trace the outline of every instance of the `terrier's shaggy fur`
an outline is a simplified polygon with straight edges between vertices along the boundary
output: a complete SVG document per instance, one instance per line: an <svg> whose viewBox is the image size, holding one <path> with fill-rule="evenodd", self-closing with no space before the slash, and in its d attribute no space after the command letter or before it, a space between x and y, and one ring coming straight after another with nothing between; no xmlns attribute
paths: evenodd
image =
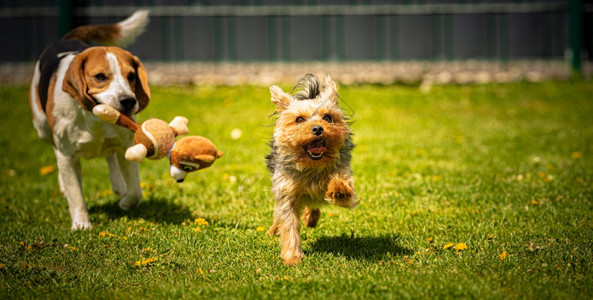
<svg viewBox="0 0 593 300"><path fill-rule="evenodd" d="M338 95L335 82L327 75L321 85L316 75L308 74L294 87L297 91L291 95L282 91L278 86L271 86L271 100L276 106L276 121L271 146L271 152L267 157L267 167L271 174L272 188L275 198L274 221L268 232L272 235L280 234L281 254L284 264L291 265L300 263L304 256L301 246L300 231L300 216L308 227L315 227L320 217L320 207L328 203L351 209L358 204L353 185L352 172L350 166L351 152L354 147L346 118L338 105Z"/></svg>

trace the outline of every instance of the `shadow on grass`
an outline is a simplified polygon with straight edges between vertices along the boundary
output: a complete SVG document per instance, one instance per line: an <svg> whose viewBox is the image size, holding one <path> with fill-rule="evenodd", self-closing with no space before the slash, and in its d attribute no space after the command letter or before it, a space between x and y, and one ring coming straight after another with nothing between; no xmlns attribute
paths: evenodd
<svg viewBox="0 0 593 300"><path fill-rule="evenodd" d="M118 201L111 201L110 202L92 206L88 209L90 214L103 214L109 219L118 219L125 216L131 219L137 219L141 218L152 222L170 224L180 224L184 221L192 218L191 212L188 208L175 203L172 201L165 198L153 198L151 197L143 200L140 206L128 212L122 210L118 205Z"/></svg>
<svg viewBox="0 0 593 300"><path fill-rule="evenodd" d="M340 236L326 237L322 237L313 242L311 246L313 252L324 252L353 259L363 259L377 261L384 259L385 255L397 256L410 255L413 251L400 246L398 241L399 237L395 235L390 235L358 237L353 237L345 235Z"/></svg>

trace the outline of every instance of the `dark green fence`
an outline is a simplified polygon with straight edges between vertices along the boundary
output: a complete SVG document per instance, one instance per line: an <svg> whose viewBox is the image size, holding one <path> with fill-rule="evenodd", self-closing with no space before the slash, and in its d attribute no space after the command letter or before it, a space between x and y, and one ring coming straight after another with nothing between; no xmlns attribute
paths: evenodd
<svg viewBox="0 0 593 300"><path fill-rule="evenodd" d="M140 8L151 9L151 22L146 32L130 49L145 60L166 61L355 61L448 60L474 59L491 60L536 59L564 59L569 52L575 69L579 70L581 57L584 52L588 60L591 47L591 18L593 9L588 1L515 1L347 1L346 6L340 1L130 1L90 1L57 0L44 2L41 6L28 6L27 2L5 1L0 12L0 33L5 41L13 40L14 44L6 49L0 50L2 61L24 61L36 59L46 44L56 39L74 25L116 22Z"/></svg>

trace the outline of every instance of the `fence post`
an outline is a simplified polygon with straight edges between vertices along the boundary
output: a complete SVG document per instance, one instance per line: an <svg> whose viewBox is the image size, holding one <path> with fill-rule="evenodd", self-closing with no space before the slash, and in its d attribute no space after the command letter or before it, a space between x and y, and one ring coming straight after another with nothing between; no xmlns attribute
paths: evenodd
<svg viewBox="0 0 593 300"><path fill-rule="evenodd" d="M583 43L582 13L582 0L569 0L569 5L568 9L569 13L569 44L571 56L571 63L573 75L578 76L581 74L581 55Z"/></svg>
<svg viewBox="0 0 593 300"><path fill-rule="evenodd" d="M59 37L62 37L72 29L73 21L73 5L72 0L59 0L59 19L58 23Z"/></svg>

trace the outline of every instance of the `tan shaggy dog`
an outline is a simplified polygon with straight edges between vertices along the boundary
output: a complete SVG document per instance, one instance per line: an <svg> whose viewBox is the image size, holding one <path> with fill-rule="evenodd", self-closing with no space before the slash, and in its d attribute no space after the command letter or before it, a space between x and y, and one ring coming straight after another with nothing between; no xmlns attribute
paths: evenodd
<svg viewBox="0 0 593 300"><path fill-rule="evenodd" d="M271 145L271 152L267 157L267 166L272 178L272 189L275 197L274 220L268 234L280 234L281 254L284 264L291 265L300 263L304 256L301 246L300 229L300 216L308 227L315 227L320 216L320 207L328 203L351 209L357 205L350 165L351 152L354 147L346 118L338 105L338 95L335 82L327 75L321 84L318 78L308 73L293 90L298 90L293 94L284 93L277 85L270 88L272 102L276 104L276 122Z"/></svg>

